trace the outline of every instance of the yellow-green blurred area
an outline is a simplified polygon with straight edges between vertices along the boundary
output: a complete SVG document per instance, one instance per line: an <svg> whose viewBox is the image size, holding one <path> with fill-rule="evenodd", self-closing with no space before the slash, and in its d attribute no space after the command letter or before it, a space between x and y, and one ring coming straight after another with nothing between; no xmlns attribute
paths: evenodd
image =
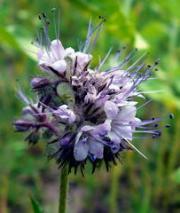
<svg viewBox="0 0 180 213"><path fill-rule="evenodd" d="M51 22L51 34L53 40L53 18L51 12L51 8L57 8L60 13L60 26L61 40L65 47L72 47L78 49L80 43L85 40L89 19L98 24L98 16L105 16L106 22L93 51L94 65L98 61L100 56L104 56L111 46L114 51L126 44L129 48L138 47L140 52L149 52L146 63L151 63L160 57L159 71L154 73L154 80L150 80L143 84L142 90L147 93L146 98L153 101L140 110L139 115L144 118L162 117L162 123L171 123L171 129L164 128L161 138L155 139L137 139L132 142L147 156L148 160L143 159L137 152L127 152L122 154L120 163L108 172L103 168L92 175L88 167L85 176L71 174L68 201L68 213L108 213L131 212L140 213L171 212L180 212L180 166L180 98L180 74L178 60L180 53L180 30L179 26L180 22L180 0L174 0L88 0L64 0L54 1L44 0L40 1L30 0L0 0L0 7L0 213L10 212L14 213L37 212L32 208L31 197L39 202L45 213L57 213L58 197L58 183L59 171L54 161L48 161L42 144L32 147L25 142L22 134L15 133L11 122L19 117L23 104L17 96L17 91L20 86L26 94L33 97L30 87L30 79L34 76L40 76L41 72L38 67L31 43L41 26L37 15L43 11L49 14ZM175 119L169 121L167 116L170 112L174 113ZM148 91L155 91L153 94Z"/></svg>

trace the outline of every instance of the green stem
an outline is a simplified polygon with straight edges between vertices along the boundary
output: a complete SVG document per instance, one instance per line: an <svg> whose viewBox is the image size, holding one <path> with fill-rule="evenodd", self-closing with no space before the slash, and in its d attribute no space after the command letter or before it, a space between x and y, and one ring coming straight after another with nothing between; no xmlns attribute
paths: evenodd
<svg viewBox="0 0 180 213"><path fill-rule="evenodd" d="M57 212L62 213L66 213L66 207L67 199L68 183L68 174L67 167L63 167L61 170L60 179L59 197L59 211Z"/></svg>

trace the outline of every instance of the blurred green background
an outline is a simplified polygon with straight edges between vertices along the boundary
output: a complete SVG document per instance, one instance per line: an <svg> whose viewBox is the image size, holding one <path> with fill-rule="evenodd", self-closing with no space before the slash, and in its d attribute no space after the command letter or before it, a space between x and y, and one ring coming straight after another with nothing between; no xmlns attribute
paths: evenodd
<svg viewBox="0 0 180 213"><path fill-rule="evenodd" d="M32 76L41 74L33 57L31 42L35 36L40 26L38 15L42 10L50 14L50 10L55 7L60 11L61 40L66 47L78 48L79 43L84 41L86 35L88 23L91 17L96 24L100 15L105 16L107 20L94 51L94 59L104 55L111 46L116 49L125 44L131 47L137 47L142 51L150 52L147 61L151 62L160 57L159 71L154 74L158 79L146 82L143 86L144 91L159 90L163 92L147 94L153 101L140 112L142 117L160 116L164 118L165 124L169 112L173 112L175 116L170 129L164 129L162 137L157 140L137 140L133 142L144 153L148 156L149 160L144 160L135 152L124 153L120 164L112 169L108 174L103 168L94 175L87 170L86 177L70 174L70 192L68 200L68 213L92 213L102 213L135 212L139 213L170 212L180 212L180 156L180 98L180 73L178 65L178 56L180 56L179 36L180 10L180 0L105 0L101 1L95 0L68 0L50 1L20 0L16 1L8 0L0 0L0 6L0 213L12 212L16 213L33 212L30 197L36 199L47 213L57 213L58 191L58 178L59 172L54 161L48 161L42 143L35 147L29 147L23 140L23 136L14 132L11 124L13 120L19 116L23 105L16 95L16 90L20 85L26 93L33 96L29 86L29 82Z"/></svg>

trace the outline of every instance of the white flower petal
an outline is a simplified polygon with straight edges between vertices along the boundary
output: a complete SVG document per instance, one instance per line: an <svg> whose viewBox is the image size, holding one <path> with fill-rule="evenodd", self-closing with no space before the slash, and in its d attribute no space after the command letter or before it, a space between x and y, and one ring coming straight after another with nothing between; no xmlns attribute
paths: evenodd
<svg viewBox="0 0 180 213"><path fill-rule="evenodd" d="M93 130L95 127L94 126L86 125L81 128L81 132L87 132Z"/></svg>
<svg viewBox="0 0 180 213"><path fill-rule="evenodd" d="M91 133L91 134L93 137L98 139L100 136L104 136L109 132L111 128L110 123L109 121L105 121L105 122L94 127L94 128Z"/></svg>
<svg viewBox="0 0 180 213"><path fill-rule="evenodd" d="M118 126L118 127L114 129L114 131L117 135L123 139L133 140L132 139L132 130L130 126Z"/></svg>
<svg viewBox="0 0 180 213"><path fill-rule="evenodd" d="M65 60L59 60L57 61L51 65L52 68L61 73L64 73L66 69L66 64Z"/></svg>
<svg viewBox="0 0 180 213"><path fill-rule="evenodd" d="M118 108L116 104L111 101L106 101L104 106L104 110L106 114L107 118L113 119L117 116L118 112Z"/></svg>
<svg viewBox="0 0 180 213"><path fill-rule="evenodd" d="M120 137L112 131L108 133L108 136L111 140L112 141L116 143L120 143L121 141L121 137Z"/></svg>
<svg viewBox="0 0 180 213"><path fill-rule="evenodd" d="M89 152L95 156L93 157L99 158L97 159L102 159L103 157L104 145L98 142L90 140L89 143Z"/></svg>
<svg viewBox="0 0 180 213"><path fill-rule="evenodd" d="M76 118L76 116L73 111L71 111L69 112L69 116L68 120L69 124L71 124L75 122Z"/></svg>
<svg viewBox="0 0 180 213"><path fill-rule="evenodd" d="M54 39L51 43L50 49L52 53L52 56L56 58L56 60L61 59L65 56L64 55L65 51L63 46L62 45L61 41L57 39L55 41Z"/></svg>
<svg viewBox="0 0 180 213"><path fill-rule="evenodd" d="M41 61L44 54L44 50L43 49L39 49L37 53L38 60Z"/></svg>
<svg viewBox="0 0 180 213"><path fill-rule="evenodd" d="M124 106L124 108L123 106L118 114L118 118L116 118L120 121L130 121L135 119L136 111L136 107L134 106Z"/></svg>
<svg viewBox="0 0 180 213"><path fill-rule="evenodd" d="M74 149L74 157L76 161L81 161L85 160L88 154L89 147L87 141L80 140L75 144Z"/></svg>
<svg viewBox="0 0 180 213"><path fill-rule="evenodd" d="M82 71L87 64L89 63L92 58L92 56L91 55L80 52L76 52L75 55L77 58L77 64L78 68Z"/></svg>
<svg viewBox="0 0 180 213"><path fill-rule="evenodd" d="M70 55L75 53L74 49L70 47L68 48L66 48L65 51L64 57L66 57Z"/></svg>

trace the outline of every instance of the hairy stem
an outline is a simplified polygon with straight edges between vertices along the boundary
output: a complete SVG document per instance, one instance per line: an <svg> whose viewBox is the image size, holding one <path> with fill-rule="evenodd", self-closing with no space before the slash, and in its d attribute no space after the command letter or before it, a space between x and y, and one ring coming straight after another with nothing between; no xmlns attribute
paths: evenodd
<svg viewBox="0 0 180 213"><path fill-rule="evenodd" d="M59 211L57 212L62 213L66 213L66 207L67 199L68 183L68 173L66 165L65 168L64 166L61 170L60 179L59 196Z"/></svg>

